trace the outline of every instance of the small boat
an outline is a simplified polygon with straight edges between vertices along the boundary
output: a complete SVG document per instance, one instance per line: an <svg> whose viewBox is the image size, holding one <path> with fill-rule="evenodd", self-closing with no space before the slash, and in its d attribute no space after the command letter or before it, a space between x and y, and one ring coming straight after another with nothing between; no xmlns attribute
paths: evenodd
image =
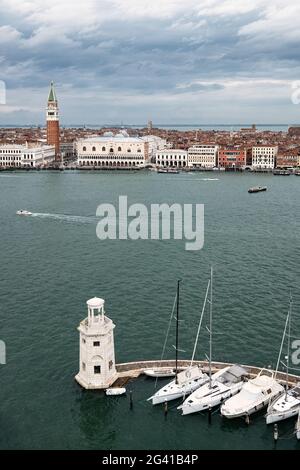
<svg viewBox="0 0 300 470"><path fill-rule="evenodd" d="M299 441L300 439L300 410L299 410L297 423L296 424L296 436Z"/></svg>
<svg viewBox="0 0 300 470"><path fill-rule="evenodd" d="M258 186L256 187L252 187L248 189L248 193L255 193L262 192L267 190L267 187L264 187Z"/></svg>
<svg viewBox="0 0 300 470"><path fill-rule="evenodd" d="M267 406L271 401L279 396L284 390L283 386L276 381L274 377L274 373L267 375L270 371L262 369L257 376L244 384L240 392L227 400L221 407L221 414L227 418L234 418L248 416Z"/></svg>
<svg viewBox="0 0 300 470"><path fill-rule="evenodd" d="M150 377L156 378L173 377L175 376L175 370L172 368L162 367L160 368L150 369L146 369L144 370L144 374Z"/></svg>
<svg viewBox="0 0 300 470"><path fill-rule="evenodd" d="M159 169L158 168L157 173L163 173L178 174L179 172L179 170L171 168L167 169Z"/></svg>
<svg viewBox="0 0 300 470"><path fill-rule="evenodd" d="M182 412L183 415L185 415L209 409L219 405L226 399L238 393L241 389L245 381L245 379L248 375L247 371L242 367L238 365L234 365L232 366L228 366L213 374L211 378L211 383L208 383L199 388L189 396L179 408Z"/></svg>
<svg viewBox="0 0 300 470"><path fill-rule="evenodd" d="M30 211L24 210L18 210L16 213L16 215L29 216L33 215L32 214Z"/></svg>
<svg viewBox="0 0 300 470"><path fill-rule="evenodd" d="M113 387L106 389L106 395L109 396L117 396L126 394L126 388L124 387Z"/></svg>
<svg viewBox="0 0 300 470"><path fill-rule="evenodd" d="M276 169L274 170L273 171L273 175L276 175L287 176L291 175L291 171L290 170Z"/></svg>

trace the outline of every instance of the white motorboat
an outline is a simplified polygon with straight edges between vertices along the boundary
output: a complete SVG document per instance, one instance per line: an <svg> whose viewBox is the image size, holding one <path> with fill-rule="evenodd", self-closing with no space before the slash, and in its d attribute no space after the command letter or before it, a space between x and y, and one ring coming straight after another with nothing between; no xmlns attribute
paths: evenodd
<svg viewBox="0 0 300 470"><path fill-rule="evenodd" d="M234 395L240 391L248 374L244 368L238 365L233 365L223 368L211 376L211 381L199 388L190 395L179 408L182 410L182 414L185 415L209 409L219 405L226 399Z"/></svg>
<svg viewBox="0 0 300 470"><path fill-rule="evenodd" d="M126 388L124 387L113 387L106 389L106 395L109 396L117 396L126 394Z"/></svg>
<svg viewBox="0 0 300 470"><path fill-rule="evenodd" d="M270 404L266 418L266 423L270 424L287 419L291 417L298 416L300 409L300 381L296 386L290 389L283 392L275 401Z"/></svg>
<svg viewBox="0 0 300 470"><path fill-rule="evenodd" d="M296 425L296 436L299 441L300 439L300 411L299 409L298 415L298 419Z"/></svg>
<svg viewBox="0 0 300 470"><path fill-rule="evenodd" d="M175 370L172 368L164 367L160 367L162 368L145 369L144 372L144 374L150 377L156 378L173 377L175 376Z"/></svg>
<svg viewBox="0 0 300 470"><path fill-rule="evenodd" d="M270 371L262 369L258 375L253 379L250 380L243 385L241 391L226 401L221 407L221 414L228 418L235 418L250 415L267 406L270 402L272 400L279 396L284 390L283 386L276 381L272 372L270 376Z"/></svg>
<svg viewBox="0 0 300 470"><path fill-rule="evenodd" d="M293 387L289 389L289 365L290 351L291 329L292 307L292 297L290 297L290 303L282 339L281 346L278 358L276 372L279 366L283 346L286 335L288 339L287 346L286 364L283 363L286 369L286 376L285 391L280 396L270 403L268 409L266 417L266 423L270 424L287 419L291 417L297 416L300 409L300 381Z"/></svg>
<svg viewBox="0 0 300 470"><path fill-rule="evenodd" d="M177 308L176 315L176 342L175 349L176 353L175 368L175 379L160 389L152 396L147 400L152 402L153 405L155 405L180 398L185 397L201 386L205 384L209 379L208 375L202 371L198 365L193 365L194 358L200 330L210 284L210 280L208 283L206 294L198 327L196 338L194 345L194 349L190 365L185 371L178 372L178 343L179 309L179 285L180 281L178 281L177 288L176 304Z"/></svg>
<svg viewBox="0 0 300 470"><path fill-rule="evenodd" d="M29 216L33 215L32 214L30 211L24 210L18 210L16 213L16 215Z"/></svg>

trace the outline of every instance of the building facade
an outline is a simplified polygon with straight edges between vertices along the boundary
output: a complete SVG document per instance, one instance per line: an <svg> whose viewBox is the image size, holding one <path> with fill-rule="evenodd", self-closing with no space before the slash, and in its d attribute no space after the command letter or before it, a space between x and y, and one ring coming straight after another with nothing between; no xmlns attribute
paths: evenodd
<svg viewBox="0 0 300 470"><path fill-rule="evenodd" d="M278 146L274 145L261 145L252 147L252 169L274 169L276 163L276 159L278 151Z"/></svg>
<svg viewBox="0 0 300 470"><path fill-rule="evenodd" d="M6 168L13 167L41 167L47 165L55 160L55 146L50 146L32 147L25 145L0 145L0 167Z"/></svg>
<svg viewBox="0 0 300 470"><path fill-rule="evenodd" d="M277 154L276 165L277 168L294 168L299 166L300 164L300 157L299 153L297 149L290 149L292 150L288 150L285 152L280 152Z"/></svg>
<svg viewBox="0 0 300 470"><path fill-rule="evenodd" d="M149 162L149 143L138 137L129 137L125 132L114 135L111 133L107 133L107 135L85 138L76 142L77 154L77 164L81 167L122 167L133 168L131 167L142 168Z"/></svg>
<svg viewBox="0 0 300 470"><path fill-rule="evenodd" d="M178 149L165 149L156 152L155 159L155 164L159 167L165 168L169 167L174 168L182 168L187 166L188 152L184 150Z"/></svg>
<svg viewBox="0 0 300 470"><path fill-rule="evenodd" d="M54 87L54 83L51 82L49 94L48 99L46 115L47 123L47 144L52 146L53 144L55 147L55 156L58 161L60 154L60 140L59 117L59 112L58 103Z"/></svg>
<svg viewBox="0 0 300 470"><path fill-rule="evenodd" d="M204 167L205 168L212 168L217 166L218 145L197 144L193 146L188 149L188 166L198 168Z"/></svg>
<svg viewBox="0 0 300 470"><path fill-rule="evenodd" d="M246 149L240 149L232 147L233 148L229 147L225 148L219 149L218 154L218 166L224 168L233 169L238 168L240 169L245 168L246 164L246 159L247 153Z"/></svg>

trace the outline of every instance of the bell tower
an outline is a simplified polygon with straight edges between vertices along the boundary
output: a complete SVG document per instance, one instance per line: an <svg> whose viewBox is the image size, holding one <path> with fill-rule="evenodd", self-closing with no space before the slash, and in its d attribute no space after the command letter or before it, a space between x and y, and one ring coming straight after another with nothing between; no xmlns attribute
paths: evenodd
<svg viewBox="0 0 300 470"><path fill-rule="evenodd" d="M47 122L47 145L55 145L55 152L56 160L60 159L59 158L60 152L60 141L59 118L59 113L58 102L57 100L53 80L50 85L50 89L48 99L46 116Z"/></svg>
<svg viewBox="0 0 300 470"><path fill-rule="evenodd" d="M88 315L80 324L78 328L80 339L79 352L80 350L79 371L75 378L78 383L85 389L104 389L109 387L115 382L118 377L115 366L115 355L113 331L115 327L114 323L105 314L104 306L105 300L95 297L87 301Z"/></svg>

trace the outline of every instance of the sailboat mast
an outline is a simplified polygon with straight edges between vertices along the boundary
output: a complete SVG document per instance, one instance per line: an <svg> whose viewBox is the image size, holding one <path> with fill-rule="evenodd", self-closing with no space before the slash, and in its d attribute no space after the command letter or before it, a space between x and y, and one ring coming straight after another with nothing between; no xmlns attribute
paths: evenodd
<svg viewBox="0 0 300 470"><path fill-rule="evenodd" d="M286 368L286 395L287 397L288 386L289 370L289 366L290 348L291 328L291 324L292 306L292 295L290 294L289 313L288 333L288 342L287 349Z"/></svg>
<svg viewBox="0 0 300 470"><path fill-rule="evenodd" d="M209 346L209 386L211 389L212 381L211 365L212 359L212 299L213 301L212 297L213 277L213 267L211 267L211 271L210 290L210 324L209 329L210 333Z"/></svg>
<svg viewBox="0 0 300 470"><path fill-rule="evenodd" d="M176 334L175 353L176 353L175 358L175 383L178 384L178 360L179 332L179 294L180 280L178 280L177 283L177 288L176 307Z"/></svg>

